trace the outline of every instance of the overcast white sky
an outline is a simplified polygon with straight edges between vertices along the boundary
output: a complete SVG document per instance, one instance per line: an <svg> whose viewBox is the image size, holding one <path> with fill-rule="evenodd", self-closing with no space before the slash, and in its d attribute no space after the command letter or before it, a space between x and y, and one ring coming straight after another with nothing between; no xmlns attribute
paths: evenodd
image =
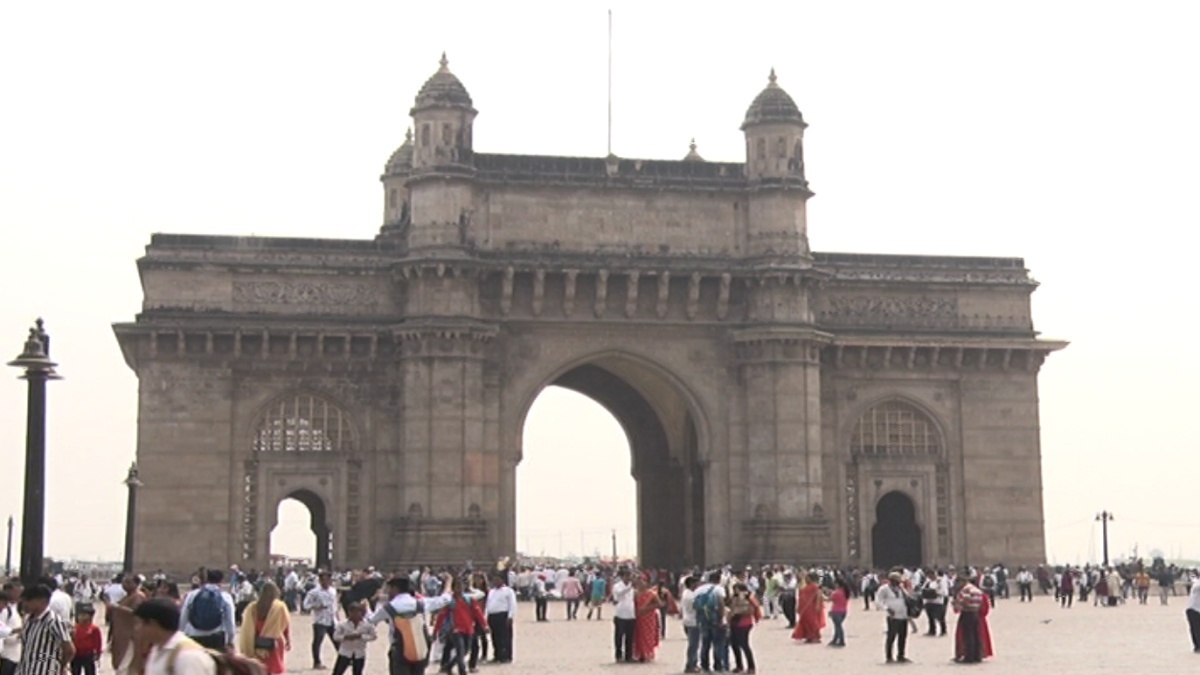
<svg viewBox="0 0 1200 675"><path fill-rule="evenodd" d="M638 2L490 3L118 2L6 3L0 11L0 232L2 236L0 357L16 356L32 318L45 315L65 380L51 385L47 550L54 555L119 556L123 539L124 478L135 444L136 380L123 362L109 324L133 318L142 297L134 263L153 232L372 238L381 221L381 166L403 138L413 97L444 49L480 109L474 136L480 151L601 156L605 150L606 8L614 8L614 152L625 157L679 158L693 135L707 159L740 161L743 147L738 123L773 65L810 124L806 139L812 245L827 251L1023 256L1042 287L1034 296L1035 322L1047 337L1070 339L1072 347L1050 357L1041 378L1046 530L1051 558L1071 563L1099 555L1094 513L1112 509L1114 551L1155 548L1200 559L1200 521L1195 517L1197 330L1195 255L1200 146L1199 4L1188 2L864 2L696 4ZM541 551L606 549L611 527L632 542L634 504L628 454L616 423L565 393L541 398L531 417L520 487L520 545ZM20 516L25 388L11 369L0 384L0 513ZM541 487L577 478L582 465L612 472L565 496Z"/></svg>

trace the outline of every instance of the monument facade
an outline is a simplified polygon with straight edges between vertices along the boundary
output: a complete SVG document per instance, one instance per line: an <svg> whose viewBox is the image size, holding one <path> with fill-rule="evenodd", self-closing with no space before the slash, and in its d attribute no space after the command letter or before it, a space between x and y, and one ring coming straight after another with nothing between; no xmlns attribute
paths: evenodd
<svg viewBox="0 0 1200 675"><path fill-rule="evenodd" d="M647 566L770 560L863 564L983 562L1032 563L1044 561L1037 376L1045 357L1065 344L1040 340L1031 322L1030 297L1036 287L1021 259L823 253L809 251L804 119L773 73L744 116L745 162L707 162L693 149L680 161L505 155L474 152L474 101L444 60L416 97L409 136L391 156L382 175L384 223L374 239L303 239L155 234L138 264L145 300L135 321L114 326L124 357L139 377L138 463L142 481L135 526L137 567L182 570L205 564L266 568L277 505L292 496L309 506L318 540L317 563L340 567L496 560L515 551L516 474L526 413L539 392L552 384L580 391L613 412L629 437L638 496L640 556Z"/></svg>

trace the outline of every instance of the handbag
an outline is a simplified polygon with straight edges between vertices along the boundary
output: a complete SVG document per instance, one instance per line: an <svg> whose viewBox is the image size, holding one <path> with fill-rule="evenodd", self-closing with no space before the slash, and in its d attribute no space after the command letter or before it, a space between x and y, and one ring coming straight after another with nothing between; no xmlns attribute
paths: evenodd
<svg viewBox="0 0 1200 675"><path fill-rule="evenodd" d="M277 640L269 637L257 636L254 639L254 646L255 650L272 651L277 647Z"/></svg>

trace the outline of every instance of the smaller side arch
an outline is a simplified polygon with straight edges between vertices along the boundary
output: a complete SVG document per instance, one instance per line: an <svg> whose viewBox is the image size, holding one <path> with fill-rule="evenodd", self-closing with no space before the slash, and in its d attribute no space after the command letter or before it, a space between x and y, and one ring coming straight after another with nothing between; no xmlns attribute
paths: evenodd
<svg viewBox="0 0 1200 675"><path fill-rule="evenodd" d="M314 558L314 563L317 568L326 570L330 568L332 560L332 528L330 524L330 515L325 499L312 490L305 488L300 488L291 491L278 500L271 518L271 526L268 530L268 537L278 525L278 511L281 504L289 499L297 501L306 507L310 514L310 528L316 538L316 548Z"/></svg>

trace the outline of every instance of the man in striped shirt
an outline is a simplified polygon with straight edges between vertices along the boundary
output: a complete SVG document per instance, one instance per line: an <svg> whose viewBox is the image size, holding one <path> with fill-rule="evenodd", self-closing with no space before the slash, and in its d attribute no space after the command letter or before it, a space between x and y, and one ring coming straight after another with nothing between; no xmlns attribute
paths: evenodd
<svg viewBox="0 0 1200 675"><path fill-rule="evenodd" d="M24 644L16 675L62 675L75 654L72 638L73 626L50 610L51 588L40 584L24 590L22 598L28 619L23 628Z"/></svg>

